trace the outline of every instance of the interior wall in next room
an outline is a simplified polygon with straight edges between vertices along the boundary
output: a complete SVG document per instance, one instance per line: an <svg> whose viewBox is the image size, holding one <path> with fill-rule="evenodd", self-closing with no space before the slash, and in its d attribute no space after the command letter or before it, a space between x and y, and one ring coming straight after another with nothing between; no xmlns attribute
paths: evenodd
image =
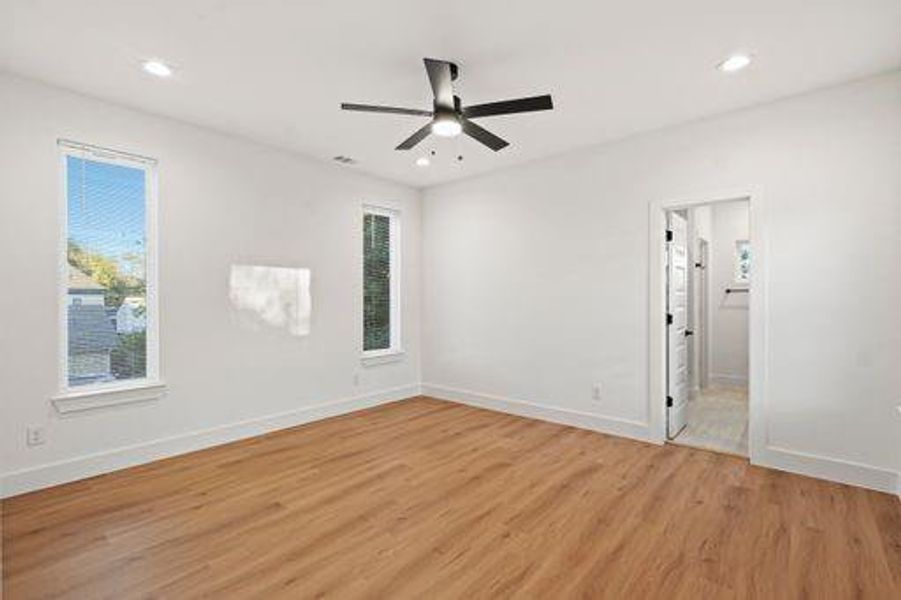
<svg viewBox="0 0 901 600"><path fill-rule="evenodd" d="M748 382L749 346L749 294L740 292L727 293L727 290L749 289L750 285L736 280L736 261L737 243L749 240L749 205L747 201L714 203L711 207L712 217L712 237L710 248L708 315L710 327L709 345L710 380L713 384L746 386Z"/></svg>
<svg viewBox="0 0 901 600"><path fill-rule="evenodd" d="M703 274L700 266L703 262L702 257L702 242L706 242L708 250L712 239L712 226L711 207L705 204L687 209L690 241L689 248L690 267L689 275L691 328L695 334L689 339L690 366L691 392L695 395L706 382L702 381L704 373L709 373L710 328L708 314L702 311L703 300L709 301L709 297L703 299L704 289L702 283L702 275L709 276L709 265L703 265ZM705 343L707 351L702 353L702 347ZM706 371L703 367L702 362L706 363Z"/></svg>

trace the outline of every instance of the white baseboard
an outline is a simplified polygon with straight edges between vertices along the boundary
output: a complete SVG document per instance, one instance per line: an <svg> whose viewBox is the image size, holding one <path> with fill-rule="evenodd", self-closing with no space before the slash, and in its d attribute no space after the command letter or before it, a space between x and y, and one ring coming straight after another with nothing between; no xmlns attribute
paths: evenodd
<svg viewBox="0 0 901 600"><path fill-rule="evenodd" d="M180 435L4 474L0 478L0 498L13 496L239 440L423 394L440 399L487 409L654 443L647 423L560 408L435 384L411 384L355 397L320 404L300 409ZM901 496L901 473L857 463L770 446L751 461L756 465L894 494Z"/></svg>
<svg viewBox="0 0 901 600"><path fill-rule="evenodd" d="M421 388L423 395L491 410L600 432L629 438L645 442L655 443L650 435L649 427L647 423L550 406L517 399L508 398L440 385L423 383Z"/></svg>
<svg viewBox="0 0 901 600"><path fill-rule="evenodd" d="M0 498L13 496L122 469L283 429L419 395L421 387L417 384L381 390L360 396L320 404L303 408L152 441L4 474L0 478Z"/></svg>
<svg viewBox="0 0 901 600"><path fill-rule="evenodd" d="M901 473L860 463L810 454L773 446L767 446L760 456L755 456L751 463L757 465L807 476L893 494L901 494Z"/></svg>
<svg viewBox="0 0 901 600"><path fill-rule="evenodd" d="M539 404L435 384L423 383L422 394L440 399L516 415L548 421L654 443L647 424L635 421L608 417ZM893 471L852 462L803 453L776 447L770 447L752 461L755 465L850 485L901 495L901 475Z"/></svg>

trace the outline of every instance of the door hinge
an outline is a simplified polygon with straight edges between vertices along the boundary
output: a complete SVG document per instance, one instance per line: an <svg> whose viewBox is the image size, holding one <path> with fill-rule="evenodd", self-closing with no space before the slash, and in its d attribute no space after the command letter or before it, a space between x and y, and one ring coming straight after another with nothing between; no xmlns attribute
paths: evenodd
<svg viewBox="0 0 901 600"><path fill-rule="evenodd" d="M672 407L674 403L673 397L668 395L666 398L666 406L668 407Z"/></svg>
<svg viewBox="0 0 901 600"><path fill-rule="evenodd" d="M668 242L672 242L673 240L673 231L668 229L667 229L665 233L665 241Z"/></svg>
<svg viewBox="0 0 901 600"><path fill-rule="evenodd" d="M666 316L666 325L672 325L673 323L673 316L671 313L667 313Z"/></svg>

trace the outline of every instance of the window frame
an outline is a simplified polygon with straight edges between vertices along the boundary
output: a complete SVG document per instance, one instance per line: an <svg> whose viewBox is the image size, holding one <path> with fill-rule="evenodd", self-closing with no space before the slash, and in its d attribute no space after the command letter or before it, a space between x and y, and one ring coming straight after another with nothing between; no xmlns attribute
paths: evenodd
<svg viewBox="0 0 901 600"><path fill-rule="evenodd" d="M61 139L58 141L59 207L57 301L58 305L58 394L51 399L61 413L158 398L166 391L160 379L159 357L158 204L157 160L151 158L92 145ZM68 215L69 209L68 186L68 157L77 158L143 170L145 177L145 251L147 324L146 329L146 376L138 379L97 383L74 386L69 385L68 320Z"/></svg>
<svg viewBox="0 0 901 600"><path fill-rule="evenodd" d="M364 350L365 336L365 258L364 249L365 239L360 245L361 296L360 325L361 329L360 344L361 356L364 364L372 364L400 357L403 353L402 332L401 321L402 317L401 258L401 212L398 208L369 204L363 204L359 230L361 236L365 234L365 219L367 215L383 216L389 218L389 263L390 275L389 298L389 334L390 344L388 348L369 350Z"/></svg>

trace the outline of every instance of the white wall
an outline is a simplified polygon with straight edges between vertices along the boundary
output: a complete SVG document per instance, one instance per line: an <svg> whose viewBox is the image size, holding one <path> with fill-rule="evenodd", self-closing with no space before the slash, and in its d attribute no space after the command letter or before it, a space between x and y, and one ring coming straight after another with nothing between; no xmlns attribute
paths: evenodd
<svg viewBox="0 0 901 600"><path fill-rule="evenodd" d="M888 489L896 483L898 426L893 407L901 402L901 180L901 73L894 74L577 152L426 191L423 209L424 269L424 391L629 434L648 436L648 226L650 201L720 197L722 190L758 190L755 207L764 217L769 272L755 274L767 278L764 413L769 464ZM601 383L601 400L592 399L594 383Z"/></svg>
<svg viewBox="0 0 901 600"><path fill-rule="evenodd" d="M0 470L9 493L317 417L375 401L415 394L419 380L420 212L418 191L354 173L352 169L315 161L181 123L125 109L27 81L0 75L0 279L11 293L0 294ZM56 139L61 137L140 153L159 158L162 375L171 390L161 401L60 417L47 401L57 390L57 252L59 187ZM403 209L403 294L405 358L396 363L361 369L361 204L388 201ZM233 324L228 305L228 272L232 262L311 267L313 308L311 336L301 338L250 332ZM24 432L29 425L47 427L47 445L27 449ZM329 407L319 405L352 398L357 400Z"/></svg>
<svg viewBox="0 0 901 600"><path fill-rule="evenodd" d="M747 201L716 203L711 207L712 223L709 275L709 305L710 345L709 350L710 378L713 383L732 385L748 385L749 350L749 295L742 293L726 294L726 288L745 288L750 286L735 283L735 261L736 241L750 239L749 205Z"/></svg>

